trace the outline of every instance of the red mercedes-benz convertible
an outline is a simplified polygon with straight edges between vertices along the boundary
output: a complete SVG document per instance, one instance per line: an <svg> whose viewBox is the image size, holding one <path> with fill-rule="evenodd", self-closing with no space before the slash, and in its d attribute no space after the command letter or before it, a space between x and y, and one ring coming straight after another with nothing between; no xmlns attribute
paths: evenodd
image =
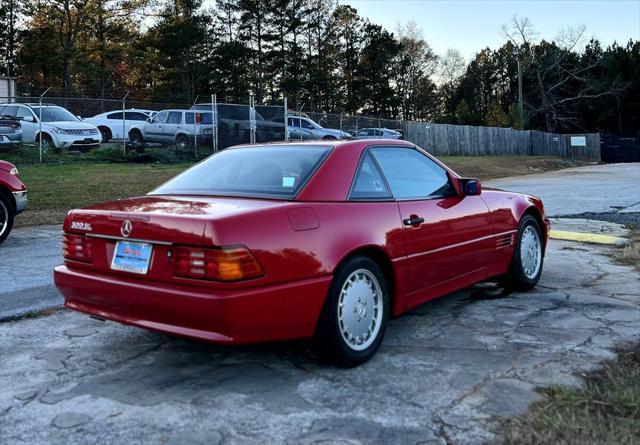
<svg viewBox="0 0 640 445"><path fill-rule="evenodd" d="M411 143L394 140L359 140L235 147L217 153L144 196L106 203L70 212L64 224L64 265L55 268L55 283L64 296L67 307L101 318L164 332L221 343L241 343L312 337L317 355L343 367L357 365L373 357L382 340L387 320L417 305L481 281L497 278L517 289L534 287L540 277L549 226L541 201L532 196L495 190L482 190L479 180L463 178Z"/></svg>

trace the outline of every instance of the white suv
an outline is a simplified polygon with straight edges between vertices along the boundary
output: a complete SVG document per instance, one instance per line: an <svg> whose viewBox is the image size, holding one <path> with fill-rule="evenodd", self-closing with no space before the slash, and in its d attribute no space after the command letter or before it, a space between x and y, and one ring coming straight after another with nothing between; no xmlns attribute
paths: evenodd
<svg viewBox="0 0 640 445"><path fill-rule="evenodd" d="M51 104L43 104L41 110L39 104L30 104L10 103L8 104L0 104L0 115L11 116L20 121L23 133L22 143L29 144L35 144L39 143L40 115L42 119L42 143L44 148L51 148L60 149L67 148L88 149L99 146L102 140L100 132L96 126L82 121L64 108Z"/></svg>

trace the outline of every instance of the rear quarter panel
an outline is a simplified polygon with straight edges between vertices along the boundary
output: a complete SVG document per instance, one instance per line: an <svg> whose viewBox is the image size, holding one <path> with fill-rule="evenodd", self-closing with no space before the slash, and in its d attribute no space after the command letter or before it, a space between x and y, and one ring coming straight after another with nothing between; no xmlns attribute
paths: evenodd
<svg viewBox="0 0 640 445"><path fill-rule="evenodd" d="M404 294L407 278L402 264L404 253L404 235L396 202L361 203L351 202L293 202L287 205L256 210L249 215L236 215L211 222L205 230L205 244L224 245L244 245L252 251L265 270L265 276L250 282L238 283L237 286L257 286L291 282L315 277L331 275L341 262L360 249L375 249L388 257L396 273L394 294ZM319 314L324 299L310 302Z"/></svg>

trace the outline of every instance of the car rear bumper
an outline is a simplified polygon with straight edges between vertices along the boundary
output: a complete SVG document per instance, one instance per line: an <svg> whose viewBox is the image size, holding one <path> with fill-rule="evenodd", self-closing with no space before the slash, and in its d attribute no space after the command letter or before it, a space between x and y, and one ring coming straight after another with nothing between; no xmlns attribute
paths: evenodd
<svg viewBox="0 0 640 445"><path fill-rule="evenodd" d="M60 266L54 269L55 284L64 297L66 307L101 318L157 331L219 343L236 344L310 337L313 333L331 280L331 275L284 284L246 290L224 291L147 282L122 276L98 274L88 271Z"/></svg>
<svg viewBox="0 0 640 445"><path fill-rule="evenodd" d="M26 190L22 190L24 191L15 191L11 193L13 194L16 204L16 213L20 213L26 209L28 205L28 195Z"/></svg>
<svg viewBox="0 0 640 445"><path fill-rule="evenodd" d="M0 146L5 145L16 145L21 143L23 135L21 131L17 132L5 133L0 133Z"/></svg>

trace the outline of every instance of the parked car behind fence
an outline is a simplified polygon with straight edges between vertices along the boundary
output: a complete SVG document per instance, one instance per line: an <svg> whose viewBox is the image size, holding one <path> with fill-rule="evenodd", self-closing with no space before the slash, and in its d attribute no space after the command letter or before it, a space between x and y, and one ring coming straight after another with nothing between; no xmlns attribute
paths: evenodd
<svg viewBox="0 0 640 445"><path fill-rule="evenodd" d="M96 126L88 122L84 122L64 108L53 104L41 104L7 103L0 105L0 115L9 116L20 121L23 134L21 143L30 144L35 144L40 141L40 131L42 131L42 145L45 150L49 148L58 149L74 149L87 150L99 146L101 139L100 132Z"/></svg>
<svg viewBox="0 0 640 445"><path fill-rule="evenodd" d="M140 122L144 122L156 115L155 111L140 109L132 109L125 110L124 115L122 111L112 111L99 114L89 118L84 119L84 121L96 125L100 132L102 137L102 142L108 142L113 139L117 139L122 140L123 136L128 140L128 134L134 124Z"/></svg>
<svg viewBox="0 0 640 445"><path fill-rule="evenodd" d="M19 121L9 116L0 115L0 148L5 147L14 147L18 145L22 142L22 129Z"/></svg>
<svg viewBox="0 0 640 445"><path fill-rule="evenodd" d="M358 130L355 134L354 138L357 139L402 139L402 135L399 131L393 130L386 128L363 128Z"/></svg>
<svg viewBox="0 0 640 445"><path fill-rule="evenodd" d="M200 145L211 145L213 137L212 112L197 112L193 110L170 109L161 111L147 121L132 124L128 134L131 142L135 144L142 145L147 142L158 143L175 143L178 149L183 149L196 143Z"/></svg>

